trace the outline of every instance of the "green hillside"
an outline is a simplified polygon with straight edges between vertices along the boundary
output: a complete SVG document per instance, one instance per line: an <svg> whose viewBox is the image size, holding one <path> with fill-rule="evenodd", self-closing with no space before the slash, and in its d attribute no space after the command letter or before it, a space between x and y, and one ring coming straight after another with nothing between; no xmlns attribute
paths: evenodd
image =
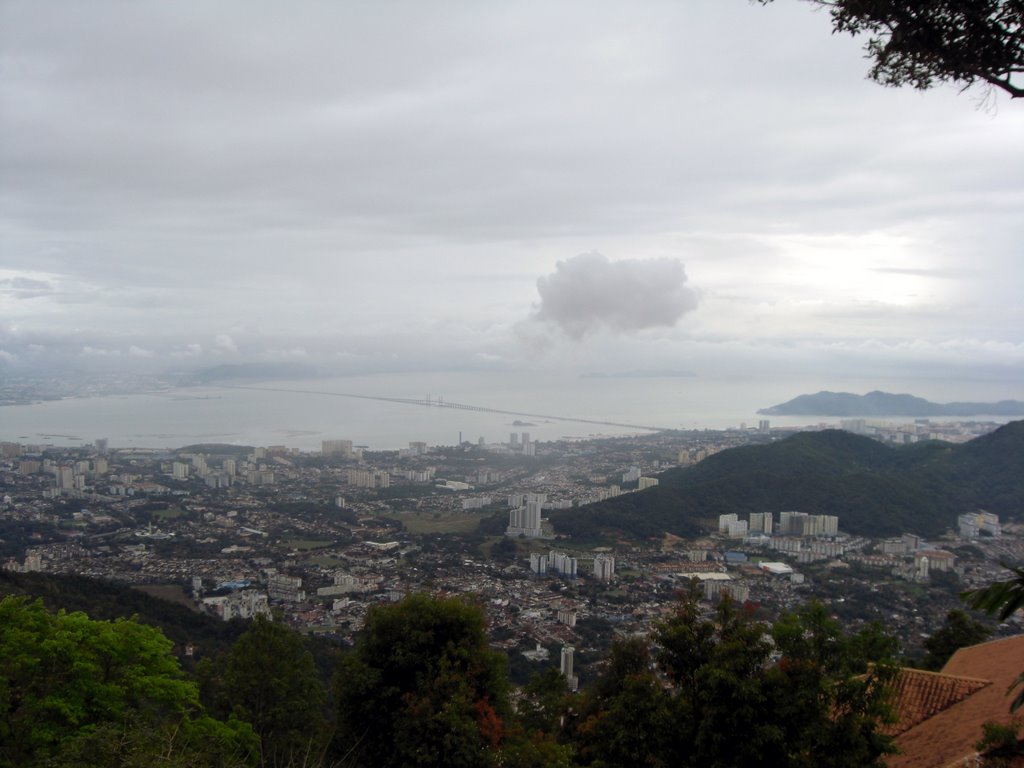
<svg viewBox="0 0 1024 768"><path fill-rule="evenodd" d="M158 628L175 644L175 652L180 655L188 642L195 645L197 655L202 656L225 652L245 629L247 623L240 620L223 622L180 604L155 597L122 584L78 575L0 571L0 595L24 595L34 599L39 597L50 610L64 609L69 612L81 611L98 620L111 620L135 616L140 623Z"/></svg>
<svg viewBox="0 0 1024 768"><path fill-rule="evenodd" d="M1024 510L1024 422L1014 422L966 444L956 445L936 441L892 448L872 439L837 430L802 433L770 445L746 446L721 452L696 465L662 473L659 487L580 508L549 513L557 532L585 539L621 536L651 538L666 532L687 537L716 529L719 514L795 510L812 514L839 514L842 531L881 537L909 531L935 536L954 525L957 514L980 508L1014 519Z"/></svg>

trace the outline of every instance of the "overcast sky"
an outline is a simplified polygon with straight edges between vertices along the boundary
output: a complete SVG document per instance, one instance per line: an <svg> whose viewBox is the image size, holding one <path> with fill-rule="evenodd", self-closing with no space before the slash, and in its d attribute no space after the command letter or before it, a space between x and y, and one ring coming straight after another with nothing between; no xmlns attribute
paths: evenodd
<svg viewBox="0 0 1024 768"><path fill-rule="evenodd" d="M869 83L859 41L832 35L828 16L793 0L762 7L743 0L532 2L51 2L0 0L0 373L47 361L112 360L155 367L281 359L338 364L346 370L500 367L581 371L684 370L700 375L792 371L908 372L1021 382L1024 375L1024 104L945 86L925 93Z"/></svg>

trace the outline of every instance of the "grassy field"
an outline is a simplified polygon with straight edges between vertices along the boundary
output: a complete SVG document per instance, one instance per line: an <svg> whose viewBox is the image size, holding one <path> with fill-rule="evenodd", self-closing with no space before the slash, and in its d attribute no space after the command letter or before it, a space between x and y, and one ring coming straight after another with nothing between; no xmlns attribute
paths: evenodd
<svg viewBox="0 0 1024 768"><path fill-rule="evenodd" d="M139 591L168 601L178 603L197 611L199 610L181 585L175 584L167 584L163 585L134 585L133 588Z"/></svg>
<svg viewBox="0 0 1024 768"><path fill-rule="evenodd" d="M158 510L153 512L152 515L154 520L166 520L175 519L186 514L184 510L178 507L172 507L165 510Z"/></svg>
<svg viewBox="0 0 1024 768"><path fill-rule="evenodd" d="M427 513L415 512L390 517L403 523L409 532L415 534L436 534L471 533L475 531L481 519L490 515L492 513L457 513L435 516L435 513Z"/></svg>

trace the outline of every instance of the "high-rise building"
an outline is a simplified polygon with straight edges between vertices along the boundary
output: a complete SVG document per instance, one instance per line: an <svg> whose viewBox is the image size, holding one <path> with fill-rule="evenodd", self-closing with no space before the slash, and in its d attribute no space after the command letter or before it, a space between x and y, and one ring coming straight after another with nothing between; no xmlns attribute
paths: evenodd
<svg viewBox="0 0 1024 768"><path fill-rule="evenodd" d="M506 535L515 536L521 535L532 538L542 537L541 515L543 507L543 501L529 500L522 506L513 506L509 513L509 524L506 531Z"/></svg>
<svg viewBox="0 0 1024 768"><path fill-rule="evenodd" d="M531 553L530 558L530 566L533 573L540 575L546 574L548 569L548 555L541 553Z"/></svg>
<svg viewBox="0 0 1024 768"><path fill-rule="evenodd" d="M22 446L18 443L8 442L0 443L0 458L16 458L20 456L22 452Z"/></svg>
<svg viewBox="0 0 1024 768"><path fill-rule="evenodd" d="M574 673L574 646L563 646L561 651L560 666L561 674L565 677L567 685L571 691L576 691L578 688L578 678Z"/></svg>
<svg viewBox="0 0 1024 768"><path fill-rule="evenodd" d="M614 556L602 553L595 556L593 567L593 573L594 577L602 581L609 581L614 578L615 572L615 560Z"/></svg>
<svg viewBox="0 0 1024 768"><path fill-rule="evenodd" d="M577 559L566 554L552 550L548 557L548 566L549 570L561 575L575 578L577 574Z"/></svg>
<svg viewBox="0 0 1024 768"><path fill-rule="evenodd" d="M343 440L338 439L334 440L323 440L321 444L321 451L323 456L336 456L344 458L351 458L353 455L353 444L351 440Z"/></svg>
<svg viewBox="0 0 1024 768"><path fill-rule="evenodd" d="M57 476L57 484L60 489L67 490L73 489L76 486L74 481L75 477L74 469L71 467L60 467Z"/></svg>

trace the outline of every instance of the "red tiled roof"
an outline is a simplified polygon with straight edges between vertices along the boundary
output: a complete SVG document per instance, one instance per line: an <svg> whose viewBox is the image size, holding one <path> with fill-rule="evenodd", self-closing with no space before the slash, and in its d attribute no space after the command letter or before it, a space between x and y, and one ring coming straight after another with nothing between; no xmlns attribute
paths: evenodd
<svg viewBox="0 0 1024 768"><path fill-rule="evenodd" d="M990 681L973 678L954 676L908 668L903 668L894 683L896 709L899 718L898 722L886 728L886 733L895 736L908 730L967 697L990 683Z"/></svg>
<svg viewBox="0 0 1024 768"><path fill-rule="evenodd" d="M1012 697L1007 695L1007 690L1024 668L1024 634L960 649L947 663L937 678L947 679L935 682L933 689L928 689L927 674L917 670L906 670L905 699L898 693L896 703L900 724L910 724L895 739L899 753L886 759L890 768L936 768L961 764L975 754L974 744L982 737L982 724L987 721L1011 722L1009 707ZM919 719L929 708L936 711ZM983 683L972 691L967 690L978 683Z"/></svg>

